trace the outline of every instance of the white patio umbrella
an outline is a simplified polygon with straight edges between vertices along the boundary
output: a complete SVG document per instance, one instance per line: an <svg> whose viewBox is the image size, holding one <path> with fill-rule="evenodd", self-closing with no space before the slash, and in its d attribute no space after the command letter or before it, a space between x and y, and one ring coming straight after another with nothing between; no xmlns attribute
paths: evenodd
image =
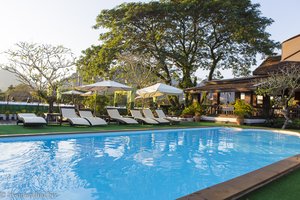
<svg viewBox="0 0 300 200"><path fill-rule="evenodd" d="M86 92L80 95L81 96L91 96L95 93L93 91L89 91L87 92Z"/></svg>
<svg viewBox="0 0 300 200"><path fill-rule="evenodd" d="M177 88L172 86L161 83L157 83L157 84L147 87L141 89L136 91L136 95L137 93L140 97L145 98L156 97L164 95L176 95L178 96L183 94L183 90Z"/></svg>
<svg viewBox="0 0 300 200"><path fill-rule="evenodd" d="M157 97L165 95L175 95L179 97L179 96L183 96L183 90L177 88L172 86L161 83L157 83L157 84L147 87L141 89L136 91L136 94L140 95L137 97L143 99L143 103L141 104L144 104L144 99L146 98Z"/></svg>
<svg viewBox="0 0 300 200"><path fill-rule="evenodd" d="M118 91L130 91L132 88L128 86L114 81L108 80L107 81L103 81L94 83L92 84L81 86L80 88L91 91L102 92L106 92L106 93Z"/></svg>
<svg viewBox="0 0 300 200"><path fill-rule="evenodd" d="M80 86L80 88L85 90L94 91L96 92L96 96L99 93L103 93L103 94L107 93L111 93L117 91L128 91L132 90L132 88L128 86L114 81L108 80L104 81L98 82L92 84ZM96 111L96 100L95 103L95 108L94 108Z"/></svg>
<svg viewBox="0 0 300 200"><path fill-rule="evenodd" d="M74 105L74 95L80 95L84 93L79 91L73 90L69 90L71 91L66 91L61 93L61 94L66 95L72 95L72 101Z"/></svg>

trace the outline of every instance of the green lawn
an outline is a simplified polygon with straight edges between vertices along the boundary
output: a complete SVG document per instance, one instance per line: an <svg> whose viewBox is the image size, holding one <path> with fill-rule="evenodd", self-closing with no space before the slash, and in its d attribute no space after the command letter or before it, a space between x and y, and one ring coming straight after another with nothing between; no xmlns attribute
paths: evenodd
<svg viewBox="0 0 300 200"><path fill-rule="evenodd" d="M254 191L247 195L239 199L242 200L269 200L267 199L274 200L295 200L300 199L300 171L299 169L295 171L274 181L263 187L259 189Z"/></svg>
<svg viewBox="0 0 300 200"><path fill-rule="evenodd" d="M1 125L0 128L0 135L15 134L23 134L46 133L59 133L82 132L92 132L115 131L138 130L160 129L177 128L187 128L192 127L215 126L220 126L220 124L208 123L203 122L197 123L189 122L185 122L177 125L171 125L173 126L165 125L122 125L112 124L105 126L90 127L70 126L66 124L61 126L57 125L50 125L42 127L24 127L21 125Z"/></svg>
<svg viewBox="0 0 300 200"><path fill-rule="evenodd" d="M24 127L21 125L0 125L0 135L19 134L24 134L45 133L61 133L84 132L92 132L115 131L138 130L160 129L177 128L182 128L205 127L212 127L221 126L230 127L253 128L263 128L265 127L251 126L239 126L232 124L217 123L207 122L183 122L179 124L170 126L168 125L123 125L111 124L106 126L90 127L73 127L66 124L61 126L57 125L52 125L41 127ZM296 131L300 132L299 130Z"/></svg>

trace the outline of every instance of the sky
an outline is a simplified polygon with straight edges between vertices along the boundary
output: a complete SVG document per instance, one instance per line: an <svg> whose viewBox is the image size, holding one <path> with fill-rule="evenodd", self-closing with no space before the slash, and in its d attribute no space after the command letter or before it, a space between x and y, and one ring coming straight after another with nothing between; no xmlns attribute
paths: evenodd
<svg viewBox="0 0 300 200"><path fill-rule="evenodd" d="M37 43L43 43L55 45L62 45L71 49L74 54L79 58L81 51L94 44L99 44L98 38L100 31L92 29L98 14L104 9L110 9L124 2L133 2L138 0L0 0L0 51L1 53L13 47L15 43L22 41ZM287 0L283 1L279 0L250 0L254 3L258 3L261 5L260 9L263 16L274 19L273 24L266 29L271 35L271 39L281 42L293 36L300 34L300 27L297 22L300 17L300 12L298 11L300 4L300 0ZM6 71L0 71L0 89L5 90L11 84L16 85L16 79ZM207 73L199 72L195 74L204 79ZM225 78L230 78L231 74L225 71ZM2 53L0 56L0 63L4 61ZM257 65L263 61L258 58ZM253 66L252 69L253 70L257 66Z"/></svg>

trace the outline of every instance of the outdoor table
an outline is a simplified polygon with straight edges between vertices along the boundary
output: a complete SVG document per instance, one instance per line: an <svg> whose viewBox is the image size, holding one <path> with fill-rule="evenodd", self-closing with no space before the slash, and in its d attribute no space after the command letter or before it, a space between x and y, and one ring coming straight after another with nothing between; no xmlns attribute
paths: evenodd
<svg viewBox="0 0 300 200"><path fill-rule="evenodd" d="M61 118L61 114L59 113L44 113L47 124L51 124L49 123L51 122L55 124L60 124L61 126L61 120L62 122Z"/></svg>

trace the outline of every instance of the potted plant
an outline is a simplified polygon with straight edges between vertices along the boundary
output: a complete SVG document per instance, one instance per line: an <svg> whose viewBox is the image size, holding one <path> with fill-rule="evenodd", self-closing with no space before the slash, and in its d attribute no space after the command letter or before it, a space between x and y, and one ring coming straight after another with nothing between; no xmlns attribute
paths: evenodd
<svg viewBox="0 0 300 200"><path fill-rule="evenodd" d="M244 124L244 119L246 116L250 116L251 115L253 110L252 106L244 101L243 101L239 99L235 102L234 107L234 114L237 115L237 124L240 125Z"/></svg>
<svg viewBox="0 0 300 200"><path fill-rule="evenodd" d="M10 111L8 109L5 113L6 117L6 120L9 120Z"/></svg>
<svg viewBox="0 0 300 200"><path fill-rule="evenodd" d="M191 106L189 106L185 108L184 109L182 112L182 116L185 118L192 118L193 117L195 112L194 113L194 108L191 104Z"/></svg>
<svg viewBox="0 0 300 200"><path fill-rule="evenodd" d="M204 109L198 102L193 104L194 108L194 116L195 122L199 122L201 121L201 117L204 113Z"/></svg>

